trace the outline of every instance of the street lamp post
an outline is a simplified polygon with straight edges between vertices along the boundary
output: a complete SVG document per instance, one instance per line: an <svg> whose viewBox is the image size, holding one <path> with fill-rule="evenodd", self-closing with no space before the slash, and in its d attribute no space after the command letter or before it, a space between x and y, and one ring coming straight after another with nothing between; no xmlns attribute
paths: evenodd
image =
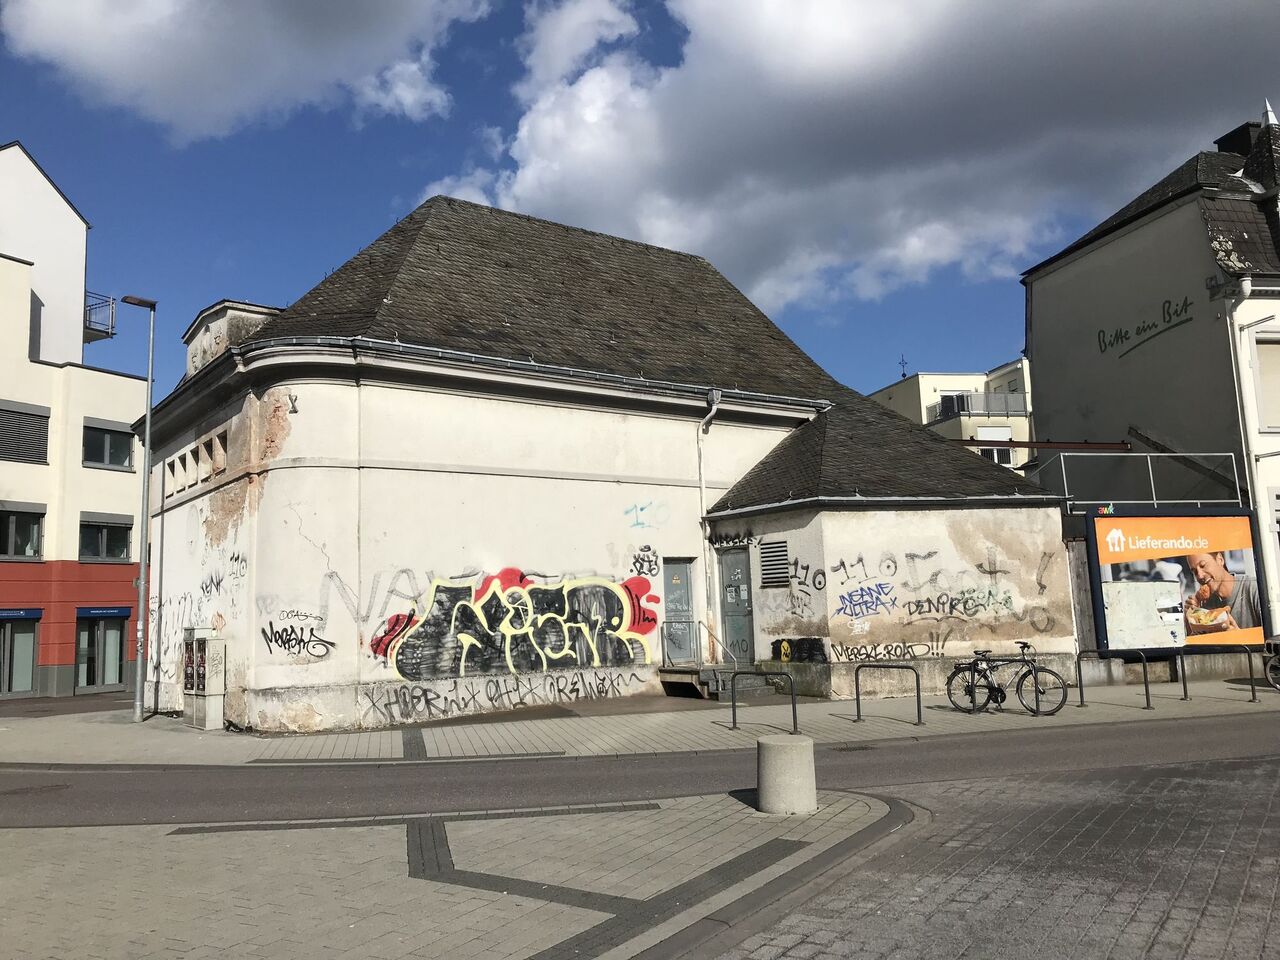
<svg viewBox="0 0 1280 960"><path fill-rule="evenodd" d="M147 308L149 312L149 327L145 422L143 442L143 480L140 519L140 559L137 594L136 645L135 661L134 722L142 722L144 707L144 623L149 611L149 601L147 588L149 549L149 481L151 470L151 422L156 301L136 296L123 296L122 302L135 306Z"/></svg>

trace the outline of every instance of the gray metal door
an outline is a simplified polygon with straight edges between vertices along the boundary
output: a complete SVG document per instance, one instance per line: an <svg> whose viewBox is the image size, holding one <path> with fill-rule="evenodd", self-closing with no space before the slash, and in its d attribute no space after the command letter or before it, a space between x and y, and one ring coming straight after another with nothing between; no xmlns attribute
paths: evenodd
<svg viewBox="0 0 1280 960"><path fill-rule="evenodd" d="M745 665L752 663L754 642L752 608L752 590L749 560L749 551L745 548L735 548L720 553L721 606L723 635L722 639L728 651L738 664Z"/></svg>
<svg viewBox="0 0 1280 960"><path fill-rule="evenodd" d="M698 638L696 620L693 609L692 564L691 560L683 560L663 558L664 593L664 621L662 631L665 663L680 664L697 662Z"/></svg>

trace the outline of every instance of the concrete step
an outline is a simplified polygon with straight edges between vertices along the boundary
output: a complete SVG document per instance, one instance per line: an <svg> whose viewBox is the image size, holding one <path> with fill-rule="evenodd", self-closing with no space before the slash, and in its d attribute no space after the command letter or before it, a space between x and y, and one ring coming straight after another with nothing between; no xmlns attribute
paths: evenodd
<svg viewBox="0 0 1280 960"><path fill-rule="evenodd" d="M738 678L736 687L738 700L770 696L776 691L764 676L745 675ZM733 670L708 670L711 676L706 679L709 698L724 701L731 700L731 678Z"/></svg>

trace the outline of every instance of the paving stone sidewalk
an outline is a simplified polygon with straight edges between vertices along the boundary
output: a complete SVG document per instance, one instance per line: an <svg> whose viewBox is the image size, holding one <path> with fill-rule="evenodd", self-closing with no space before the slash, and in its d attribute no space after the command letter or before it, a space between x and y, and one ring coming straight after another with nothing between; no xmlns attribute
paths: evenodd
<svg viewBox="0 0 1280 960"><path fill-rule="evenodd" d="M895 843L866 858L809 902L789 912L777 925L724 954L724 960L836 960L993 960L1044 957L1089 960L1211 960L1280 958L1280 760L1267 759L920 784L884 790L926 809Z"/></svg>
<svg viewBox="0 0 1280 960"><path fill-rule="evenodd" d="M770 817L725 794L652 802L521 811L307 822L0 830L0 901L6 905L0 955L17 960L76 957L139 960L197 960L232 957L254 960L363 960L404 957L556 960L571 957L629 958L733 901L776 883L779 876L854 836L889 812L884 802L854 794L823 791L818 814L802 817Z"/></svg>
<svg viewBox="0 0 1280 960"><path fill-rule="evenodd" d="M191 730L178 719L155 717L136 725L125 710L32 718L0 717L0 763L149 764L323 763L376 761L427 762L443 759L555 756L608 756L753 748L758 736L791 731L790 704L780 698L765 705L740 705L739 730L730 729L730 708L634 713L410 727L378 731L271 737ZM915 699L864 700L864 721L855 723L855 705L849 701L806 702L799 707L801 731L819 743L836 744L1030 728L1050 729L1079 724L1212 716L1280 709L1280 695L1266 686L1258 688L1259 703L1250 702L1248 685L1216 680L1190 684L1191 701L1182 702L1180 685L1160 684L1152 687L1153 711L1143 710L1142 686L1100 686L1087 689L1087 708L1077 708L1074 689L1066 707L1052 717L1034 717L1015 707L971 716L954 710L944 696L924 699L924 726L915 726Z"/></svg>

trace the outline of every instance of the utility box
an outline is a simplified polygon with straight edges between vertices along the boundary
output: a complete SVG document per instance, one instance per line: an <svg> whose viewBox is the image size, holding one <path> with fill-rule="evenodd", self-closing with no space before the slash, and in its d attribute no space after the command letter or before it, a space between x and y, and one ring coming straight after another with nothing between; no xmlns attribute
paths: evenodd
<svg viewBox="0 0 1280 960"><path fill-rule="evenodd" d="M224 714L226 641L212 637L208 628L187 628L184 632L183 667L184 699L184 719L187 724L202 730L221 730L224 726Z"/></svg>

